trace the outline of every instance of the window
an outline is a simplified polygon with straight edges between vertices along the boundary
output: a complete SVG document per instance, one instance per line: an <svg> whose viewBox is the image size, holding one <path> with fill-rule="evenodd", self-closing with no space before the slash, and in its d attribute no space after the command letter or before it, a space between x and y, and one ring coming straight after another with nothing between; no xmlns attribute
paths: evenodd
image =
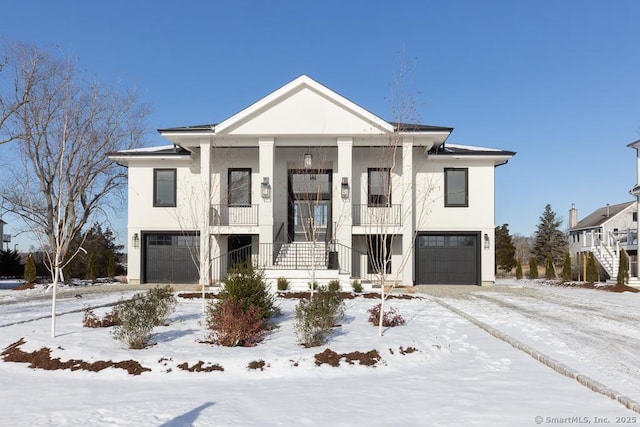
<svg viewBox="0 0 640 427"><path fill-rule="evenodd" d="M445 207L468 207L468 169L456 168L444 168L445 178Z"/></svg>
<svg viewBox="0 0 640 427"><path fill-rule="evenodd" d="M251 206L251 169L229 169L228 174L228 206Z"/></svg>
<svg viewBox="0 0 640 427"><path fill-rule="evenodd" d="M154 169L153 207L176 207L176 169Z"/></svg>
<svg viewBox="0 0 640 427"><path fill-rule="evenodd" d="M390 206L391 202L390 172L390 168L368 168L368 206Z"/></svg>
<svg viewBox="0 0 640 427"><path fill-rule="evenodd" d="M368 237L368 274L381 274L384 268L385 274L391 274L391 254L392 250L391 248L392 240L390 235L385 237L377 235L372 235Z"/></svg>

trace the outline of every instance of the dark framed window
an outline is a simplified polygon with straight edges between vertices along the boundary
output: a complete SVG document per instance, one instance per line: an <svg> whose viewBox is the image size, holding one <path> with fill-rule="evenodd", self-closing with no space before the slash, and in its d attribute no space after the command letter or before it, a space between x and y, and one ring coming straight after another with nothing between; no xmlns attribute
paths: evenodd
<svg viewBox="0 0 640 427"><path fill-rule="evenodd" d="M387 275L391 273L391 258L392 250L391 246L392 242L391 236L370 235L368 238L368 261L367 272L370 274L380 274L384 271Z"/></svg>
<svg viewBox="0 0 640 427"><path fill-rule="evenodd" d="M243 168L241 169L228 169L228 206L251 206L251 168Z"/></svg>
<svg viewBox="0 0 640 427"><path fill-rule="evenodd" d="M445 180L445 207L468 207L468 168L444 168Z"/></svg>
<svg viewBox="0 0 640 427"><path fill-rule="evenodd" d="M391 204L390 168L368 168L368 206L390 206Z"/></svg>
<svg viewBox="0 0 640 427"><path fill-rule="evenodd" d="M176 207L176 169L154 169L154 173L153 177L154 181L153 196L153 207Z"/></svg>

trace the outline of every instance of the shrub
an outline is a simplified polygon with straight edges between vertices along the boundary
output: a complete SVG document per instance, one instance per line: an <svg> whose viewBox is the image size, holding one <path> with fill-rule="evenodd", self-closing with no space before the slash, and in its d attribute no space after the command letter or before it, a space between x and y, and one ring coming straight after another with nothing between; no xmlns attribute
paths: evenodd
<svg viewBox="0 0 640 427"><path fill-rule="evenodd" d="M523 277L522 265L520 260L518 260L516 268L516 279L521 280Z"/></svg>
<svg viewBox="0 0 640 427"><path fill-rule="evenodd" d="M329 290L325 287L319 287L317 292L312 299L302 299L296 307L294 327L300 343L306 347L318 346L324 343L330 334L332 328L344 315L345 310L343 302L337 292Z"/></svg>
<svg viewBox="0 0 640 427"><path fill-rule="evenodd" d="M340 281L338 280L332 280L328 282L328 290L332 292L338 292L340 289Z"/></svg>
<svg viewBox="0 0 640 427"><path fill-rule="evenodd" d="M159 326L167 324L167 317L174 312L177 305L177 300L173 293L174 289L169 285L149 289L148 293L148 297L156 308L156 322L155 326Z"/></svg>
<svg viewBox="0 0 640 427"><path fill-rule="evenodd" d="M572 270L571 257L570 255L567 251L565 254L565 258L563 263L562 278L565 281L570 281L572 277Z"/></svg>
<svg viewBox="0 0 640 427"><path fill-rule="evenodd" d="M547 255L546 259L545 268L545 278L548 280L555 278L555 274L553 261L551 255Z"/></svg>
<svg viewBox="0 0 640 427"><path fill-rule="evenodd" d="M391 308L383 312L382 325L386 327L394 327L399 326L407 324L405 320L395 309ZM372 323L373 325L378 326L380 321L381 302L370 309L368 311L370 314L368 321Z"/></svg>
<svg viewBox="0 0 640 427"><path fill-rule="evenodd" d="M529 277L532 279L537 279L538 277L538 268L537 261L536 257L531 257L530 260L529 264L529 268L530 272L529 273Z"/></svg>
<svg viewBox="0 0 640 427"><path fill-rule="evenodd" d="M108 313L101 319L89 308L84 309L83 322L83 326L90 328L104 328L114 326L116 323L114 318L112 314Z"/></svg>
<svg viewBox="0 0 640 427"><path fill-rule="evenodd" d="M356 293L360 293L364 290L363 289L361 282L358 280L353 280L351 284L352 286L353 291Z"/></svg>
<svg viewBox="0 0 640 427"><path fill-rule="evenodd" d="M289 285L289 280L284 277L279 277L277 280L277 289L280 291L285 291L288 289Z"/></svg>
<svg viewBox="0 0 640 427"><path fill-rule="evenodd" d="M275 303L275 295L270 293L264 279L264 273L258 271L250 264L237 264L229 272L224 282L224 287L218 295L217 305L222 305L226 299L232 299L237 302L242 301L244 311L246 311L252 306L258 309L263 319L267 319L279 314L280 310Z"/></svg>
<svg viewBox="0 0 640 427"><path fill-rule="evenodd" d="M236 300L232 298L227 298L220 304L209 304L207 315L207 327L210 331L208 336L211 341L216 344L229 347L240 346L254 346L261 341L266 332L264 319L261 311L258 307L251 305L246 309L244 299Z"/></svg>
<svg viewBox="0 0 640 427"><path fill-rule="evenodd" d="M308 286L309 290L314 290L314 291L318 289L318 282L316 281L312 281L314 282L308 282Z"/></svg>
<svg viewBox="0 0 640 427"><path fill-rule="evenodd" d="M140 349L146 346L150 338L152 330L158 321L157 316L157 310L154 302L146 294L138 293L131 299L120 303L114 307L114 314L119 323L112 332L112 336L128 345L132 349Z"/></svg>
<svg viewBox="0 0 640 427"><path fill-rule="evenodd" d="M623 285L628 284L629 280L629 260L625 250L621 250L619 260L619 267L616 282L619 285Z"/></svg>
<svg viewBox="0 0 640 427"><path fill-rule="evenodd" d="M24 269L24 279L29 283L35 283L37 279L36 264L33 256L29 253Z"/></svg>
<svg viewBox="0 0 640 427"><path fill-rule="evenodd" d="M590 252L587 260L586 271L586 281L594 283L598 280L598 275L596 263L593 253L594 252Z"/></svg>

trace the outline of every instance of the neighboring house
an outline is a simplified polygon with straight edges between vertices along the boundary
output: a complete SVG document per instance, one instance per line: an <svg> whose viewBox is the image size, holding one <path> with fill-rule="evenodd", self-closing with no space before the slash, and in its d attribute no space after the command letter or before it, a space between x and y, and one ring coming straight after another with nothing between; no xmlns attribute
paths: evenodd
<svg viewBox="0 0 640 427"><path fill-rule="evenodd" d="M569 240L570 254L573 260L577 260L577 266L584 266L584 256L593 251L594 256L611 278L617 279L620 250L624 249L630 256L631 271L635 272L635 266L637 262L637 202L627 202L613 205L607 205L596 210L578 222L578 213L576 208L572 207L569 212Z"/></svg>
<svg viewBox="0 0 640 427"><path fill-rule="evenodd" d="M426 284L492 284L494 280L494 190L495 168L508 162L515 152L446 143L453 128L387 122L308 77L303 75L220 123L158 130L173 145L112 153L109 158L128 167L128 229L129 243L128 273L129 283L183 282L217 283L234 261L249 260L262 269L271 282L282 275L304 287L313 275L321 285L331 279L339 279L345 288L353 278L374 283L376 274L386 270L388 280L403 285Z"/></svg>

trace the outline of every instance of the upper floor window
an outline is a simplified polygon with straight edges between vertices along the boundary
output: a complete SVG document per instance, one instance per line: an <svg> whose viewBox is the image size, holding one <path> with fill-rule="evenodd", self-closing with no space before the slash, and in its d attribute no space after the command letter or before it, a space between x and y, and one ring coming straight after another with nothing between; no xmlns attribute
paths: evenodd
<svg viewBox="0 0 640 427"><path fill-rule="evenodd" d="M153 207L176 207L176 169L154 169Z"/></svg>
<svg viewBox="0 0 640 427"><path fill-rule="evenodd" d="M391 202L390 170L389 168L388 168L368 168L368 206L390 206Z"/></svg>
<svg viewBox="0 0 640 427"><path fill-rule="evenodd" d="M241 169L228 169L228 206L249 206L251 203L251 169L245 168Z"/></svg>
<svg viewBox="0 0 640 427"><path fill-rule="evenodd" d="M445 207L468 207L468 168L444 168L445 180Z"/></svg>

